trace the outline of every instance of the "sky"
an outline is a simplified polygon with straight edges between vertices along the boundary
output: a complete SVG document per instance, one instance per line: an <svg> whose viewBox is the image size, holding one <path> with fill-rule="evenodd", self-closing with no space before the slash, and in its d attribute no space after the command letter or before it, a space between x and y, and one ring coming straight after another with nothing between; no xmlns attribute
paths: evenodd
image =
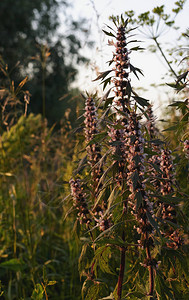
<svg viewBox="0 0 189 300"><path fill-rule="evenodd" d="M98 71L104 71L108 69L106 62L112 58L113 47L107 46L108 39L112 39L102 32L102 29L108 30L105 24L112 26L109 16L114 15L120 15L127 10L134 10L138 14L152 9L157 6L165 5L165 11L168 13L172 13L172 9L174 6L175 0L108 0L70 0L73 6L71 13L73 18L78 19L82 17L88 19L88 27L90 34L88 38L95 41L94 45L92 49L87 49L84 42L82 52L82 53L90 58L90 63L85 66L79 67L79 73L76 84L77 86L79 84L81 90L91 92L99 91L99 95L103 91L99 87L99 83L91 81L97 76ZM167 71L167 66L159 53L150 53L147 49L141 53L137 52L131 52L130 57L131 63L143 71L144 75L140 77L140 81L132 77L132 85L144 89L141 96L150 100L154 104L157 114L161 114L161 108L167 105L167 101L169 94L172 95L172 91L167 88L160 87L158 88L151 87L152 83L159 84L163 83L171 78L164 77ZM181 28L176 31L170 30L163 32L160 41L163 47L173 47L177 45L176 40L181 33L186 29L188 24L189 4L189 0L187 0L185 4L184 9L177 17L175 24ZM143 41L139 45L146 49L152 42L144 35L137 31L135 39ZM178 95L175 95L175 100L177 100Z"/></svg>

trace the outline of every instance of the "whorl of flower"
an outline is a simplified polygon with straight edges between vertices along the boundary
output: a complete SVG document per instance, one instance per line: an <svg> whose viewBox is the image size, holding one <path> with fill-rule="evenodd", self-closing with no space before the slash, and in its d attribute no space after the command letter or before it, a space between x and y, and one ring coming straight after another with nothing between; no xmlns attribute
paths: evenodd
<svg viewBox="0 0 189 300"><path fill-rule="evenodd" d="M115 51L113 59L115 63L115 79L114 77L113 82L115 85L115 95L114 102L119 109L123 111L128 111L127 107L129 103L128 94L127 86L128 88L129 81L128 77L130 69L130 64L129 55L128 57L129 52L126 47L127 43L126 42L125 31L125 27L122 25L118 27L117 32L117 38L116 36L117 41L115 47L116 45L116 51Z"/></svg>
<svg viewBox="0 0 189 300"><path fill-rule="evenodd" d="M128 172L127 177L128 175L128 184L131 194L129 195L131 208L132 208L135 215L139 223L139 227L138 232L142 235L147 232L150 234L152 231L152 227L148 221L146 212L153 214L153 204L149 201L147 193L145 189L145 181L144 174L145 170L144 165L144 139L142 135L141 129L141 125L137 119L137 116L135 112L131 112L129 116L129 120L127 128L126 144L129 145L128 150L128 154L127 158L128 166L127 165Z"/></svg>
<svg viewBox="0 0 189 300"><path fill-rule="evenodd" d="M138 120L135 112L134 111L130 113L127 129L126 142L128 146L128 155L127 159L128 165L128 183L129 189L131 193L129 196L130 200L129 204L131 205L132 212L136 219L138 224L137 231L140 235L140 239L138 240L139 246L145 249L146 253L146 259L144 265L148 267L149 273L149 283L150 287L149 292L149 296L153 295L154 285L154 270L157 266L157 262L151 255L151 248L154 247L154 242L152 236L153 228L148 219L149 214L152 218L153 212L153 204L149 200L148 194L145 188L145 179L144 174L145 170L144 165L144 139L141 130L141 126Z"/></svg>
<svg viewBox="0 0 189 300"><path fill-rule="evenodd" d="M73 198L73 204L76 208L78 211L78 218L80 222L80 224L88 224L91 222L90 213L88 209L87 201L86 200L84 192L83 194L83 189L81 186L81 182L79 179L73 180L75 179L71 179L70 182L71 194Z"/></svg>
<svg viewBox="0 0 189 300"><path fill-rule="evenodd" d="M173 166L173 163L170 150L163 150L161 151L160 162L160 169L162 172L162 179L165 179L160 183L161 187L161 194L163 195L167 195L173 192L174 191L173 187L174 183Z"/></svg>
<svg viewBox="0 0 189 300"><path fill-rule="evenodd" d="M100 230L100 231L104 231L111 227L112 225L111 219L112 215L110 213L108 216L103 215L103 212L101 211L100 210L98 218L95 218L96 223Z"/></svg>
<svg viewBox="0 0 189 300"><path fill-rule="evenodd" d="M85 115L84 113L85 121L84 119L85 126L85 130L84 128L85 134L85 140L87 145L94 137L94 135L98 133L97 124L97 120L96 107L93 98L90 97L86 99L85 108ZM94 181L94 187L96 188L101 177L103 172L102 167L103 166L98 166L97 164L101 158L101 151L100 147L98 143L92 143L86 147L88 155L88 159L89 163L92 168L91 174Z"/></svg>
<svg viewBox="0 0 189 300"><path fill-rule="evenodd" d="M184 144L183 150L187 159L189 159L189 140L185 140L183 144Z"/></svg>
<svg viewBox="0 0 189 300"><path fill-rule="evenodd" d="M160 168L162 172L162 177L164 180L160 182L161 186L161 194L165 196L170 194L175 191L174 190L174 180L173 163L170 150L163 150L161 151L160 164ZM170 240L167 242L167 246L171 248L177 249L182 243L182 239L179 230L174 230L174 228L166 226L165 224L164 233L165 237L166 237ZM161 211L161 216L163 220L171 221L171 222L176 224L177 223L176 216L176 211L173 205L164 203L160 203Z"/></svg>
<svg viewBox="0 0 189 300"><path fill-rule="evenodd" d="M152 150L157 153L151 156L148 161L152 164L150 165L149 163L148 167L148 171L150 179L151 184L152 183L156 190L156 192L160 190L160 183L159 178L158 180L159 175L157 171L153 166L154 165L160 168L160 156L159 156L161 151L160 146L156 144L151 141L150 144L149 144ZM153 114L152 107L152 105L149 105L146 111L147 116L148 120L147 121L146 126L150 139L150 140L157 139L158 134L158 130L155 125L155 118Z"/></svg>
<svg viewBox="0 0 189 300"><path fill-rule="evenodd" d="M118 184L121 186L123 185L123 181L126 180L127 176L126 170L126 166L125 162L126 162L125 158L125 154L124 135L125 130L123 129L119 129L115 128L118 123L118 121L117 120L114 127L109 127L108 135L110 136L110 142L113 158L114 156L113 164L117 164L117 171L116 178L115 178Z"/></svg>
<svg viewBox="0 0 189 300"><path fill-rule="evenodd" d="M152 107L151 103L150 105L148 105L146 112L148 119L146 124L146 128L147 128L150 139L153 139L157 137L157 133L158 131L155 125L155 118L153 114Z"/></svg>

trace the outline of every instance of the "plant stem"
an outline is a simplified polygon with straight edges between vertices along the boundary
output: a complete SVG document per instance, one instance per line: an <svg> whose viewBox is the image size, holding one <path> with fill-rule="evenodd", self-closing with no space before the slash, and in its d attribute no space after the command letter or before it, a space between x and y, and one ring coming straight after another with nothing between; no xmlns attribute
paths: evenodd
<svg viewBox="0 0 189 300"><path fill-rule="evenodd" d="M148 266L149 274L149 291L148 296L149 294L150 299L153 299L154 283L154 279L153 266L151 265ZM150 247L148 244L148 242L146 248L146 253L148 261L149 262L151 262L151 258ZM146 241L148 241L148 234L146 231Z"/></svg>
<svg viewBox="0 0 189 300"><path fill-rule="evenodd" d="M170 63L167 59L158 41L157 42L157 37L153 37L153 39L155 42L158 48L161 53L161 54L168 66L170 70L174 75L176 78L178 77L174 70L173 69Z"/></svg>
<svg viewBox="0 0 189 300"><path fill-rule="evenodd" d="M121 247L121 256L120 269L118 281L118 285L117 290L118 300L120 300L121 299L122 291L123 280L124 276L125 264L125 255L126 249L125 247ZM123 230L122 239L124 242L125 240L125 235Z"/></svg>
<svg viewBox="0 0 189 300"><path fill-rule="evenodd" d="M46 111L45 104L45 66L42 66L42 101L43 105L42 103L43 115L43 121L45 118L45 109Z"/></svg>

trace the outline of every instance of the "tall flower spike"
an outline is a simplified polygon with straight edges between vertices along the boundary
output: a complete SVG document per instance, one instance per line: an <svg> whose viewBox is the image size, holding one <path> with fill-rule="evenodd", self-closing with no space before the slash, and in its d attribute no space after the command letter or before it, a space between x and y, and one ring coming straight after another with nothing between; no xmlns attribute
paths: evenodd
<svg viewBox="0 0 189 300"><path fill-rule="evenodd" d="M128 78L130 69L130 64L129 55L128 57L129 52L126 47L125 27L122 25L118 27L117 32L117 37L116 50L113 56L113 59L115 63L115 79L114 77L113 82L115 85L115 95L114 102L117 107L121 110L125 112L128 112L129 101L129 97L128 86L130 86L130 83Z"/></svg>
<svg viewBox="0 0 189 300"><path fill-rule="evenodd" d="M102 164L98 164L98 163L102 157L101 154L101 149L99 145L99 144L94 142L86 147L88 155L89 163L92 169L91 171L91 175L93 180L93 188L95 199L97 198L98 192L101 187L101 183L99 186L99 181L103 173L103 171ZM85 108L85 115L84 113L85 119L84 121L85 125L85 136L86 142L87 144L93 140L94 136L94 135L98 133L97 124L97 120L96 107L93 98L90 97L86 99ZM104 214L107 208L107 203L108 202L103 199L102 203L98 203L98 205L97 206L94 202L94 209L95 219L97 224L101 230L103 229L107 229L106 226L100 226L103 222ZM110 224L109 220L107 220L106 225Z"/></svg>
<svg viewBox="0 0 189 300"><path fill-rule="evenodd" d="M125 155L126 151L124 141L124 137L126 128L127 120L127 115L129 112L129 101L130 95L129 97L130 90L128 93L128 87L130 87L130 83L128 78L130 70L130 62L128 56L129 52L126 47L125 25L121 25L117 27L116 45L114 44L116 48L113 55L113 59L115 63L115 67L113 69L115 72L115 78L111 81L114 83L115 87L114 91L115 95L114 99L113 104L117 109L126 113L125 116L118 113L119 118L116 119L113 126L109 127L109 133L108 133L111 138L110 143L112 144L111 147L113 151L113 155L119 156L119 161L115 159L114 164L117 163L118 171L116 175L116 180L121 187L127 176L126 173ZM121 125L122 129L116 129L117 125ZM116 141L120 144L114 145Z"/></svg>
<svg viewBox="0 0 189 300"><path fill-rule="evenodd" d="M85 115L84 113L85 119L84 121L85 125L85 136L86 144L90 143L94 137L94 135L98 133L97 124L97 117L95 104L93 98L90 97L86 99L85 108ZM97 164L98 163L102 156L101 155L101 149L99 145L99 144L94 142L86 147L88 155L89 163L92 169L91 173L94 183L94 188L96 193L97 193L97 189L98 183L103 172L102 166Z"/></svg>
<svg viewBox="0 0 189 300"><path fill-rule="evenodd" d="M147 257L145 261L145 265L149 270L150 286L149 295L152 296L154 288L154 268L156 268L157 263L155 259L152 258L150 248L153 247L153 240L151 236L153 229L151 225L148 220L148 214L153 215L153 204L149 200L149 198L145 188L145 182L144 173L145 171L143 163L144 163L144 141L141 130L141 126L138 120L135 112L134 111L129 114L129 119L126 138L126 145L130 147L128 147L128 155L127 159L128 165L128 181L129 189L131 193L129 197L131 202L129 202L137 221L139 225L137 231L140 235L139 245L144 248L145 248Z"/></svg>
<svg viewBox="0 0 189 300"><path fill-rule="evenodd" d="M164 179L160 182L161 188L161 194L164 196L168 195L174 192L174 180L173 167L173 163L170 150L163 150L161 151L160 164L160 168L162 172L162 179ZM174 230L172 227L165 225L164 232L165 230L165 236L170 240L167 242L167 246L171 248L177 249L182 243L182 239L180 235L180 233L178 229ZM176 224L177 223L176 218L176 211L172 204L160 203L162 219L166 221L171 221L171 222Z"/></svg>
<svg viewBox="0 0 189 300"><path fill-rule="evenodd" d="M158 179L159 175L157 171L153 166L154 165L160 168L160 151L161 153L160 145L158 145L154 143L151 140L150 146L152 150L153 151L157 153L157 154L152 155L151 159L150 157L148 162L152 164L148 166L148 171L150 179L150 181L153 185L156 190L156 192L160 191L160 180ZM150 140L157 139L158 135L158 130L155 125L155 118L153 114L152 107L152 105L149 105L146 111L147 117L148 121L147 119L146 128L147 128Z"/></svg>
<svg viewBox="0 0 189 300"><path fill-rule="evenodd" d="M80 222L80 224L88 224L91 222L90 213L88 209L87 201L86 200L85 195L81 186L81 183L79 179L73 180L75 179L71 179L69 183L70 183L71 193L74 202L73 204L76 208L78 211L78 218Z"/></svg>
<svg viewBox="0 0 189 300"><path fill-rule="evenodd" d="M125 154L124 135L124 129L119 129L115 128L119 123L117 120L114 127L112 126L110 127L109 125L109 130L108 134L110 137L110 141L112 152L114 158L113 162L114 166L116 163L118 170L118 171L115 177L116 180L119 186L122 186L127 177L126 166L125 162L126 162L125 158ZM119 156L119 160L117 159Z"/></svg>
<svg viewBox="0 0 189 300"><path fill-rule="evenodd" d="M148 105L146 112L148 119L146 125L149 135L150 139L153 139L157 137L158 131L155 125L155 118L153 114L152 107L151 103L150 105Z"/></svg>
<svg viewBox="0 0 189 300"><path fill-rule="evenodd" d="M183 150L187 159L189 159L189 140L185 140L183 144L184 144Z"/></svg>

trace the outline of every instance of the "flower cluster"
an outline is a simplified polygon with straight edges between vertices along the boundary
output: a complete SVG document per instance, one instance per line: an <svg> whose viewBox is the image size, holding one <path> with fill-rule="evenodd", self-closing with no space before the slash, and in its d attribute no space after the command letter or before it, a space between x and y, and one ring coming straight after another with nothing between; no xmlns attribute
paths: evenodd
<svg viewBox="0 0 189 300"><path fill-rule="evenodd" d="M117 166L117 172L115 176L116 181L120 187L121 186L122 186L124 181L127 177L126 165L125 162L126 162L125 157L126 152L125 151L124 138L124 134L125 130L124 129L120 129L114 128L118 125L118 121L117 120L114 127L108 127L109 129L108 134L110 137L110 143L114 160L113 159L113 164Z"/></svg>
<svg viewBox="0 0 189 300"><path fill-rule="evenodd" d="M91 142L96 134L98 133L97 124L97 120L96 107L93 98L90 97L86 99L85 108L85 115L84 113L85 121L84 119L85 126L85 130L84 128L85 134L85 140L87 144ZM89 163L92 169L91 173L94 183L94 187L97 188L101 175L102 177L103 170L101 164L99 167L98 163L102 156L101 155L101 150L99 144L94 142L86 147L88 155Z"/></svg>
<svg viewBox="0 0 189 300"><path fill-rule="evenodd" d="M91 222L90 213L88 209L88 207L85 195L81 186L81 183L79 179L73 180L75 179L71 179L69 183L70 183L71 190L71 194L73 198L74 204L74 205L78 211L78 219L80 220L80 224L88 224Z"/></svg>
<svg viewBox="0 0 189 300"><path fill-rule="evenodd" d="M162 179L164 179L160 182L161 188L161 194L165 196L170 194L174 192L174 187L173 189L174 184L173 163L170 150L162 150L160 160L160 169L162 172ZM182 239L180 236L179 229L175 230L170 226L165 225L164 228L164 235L169 239L166 246L176 249L182 244ZM176 216L176 211L173 205L165 203L160 203L161 212L161 216L164 221L171 221L171 222L176 224L177 223Z"/></svg>
<svg viewBox="0 0 189 300"><path fill-rule="evenodd" d="M183 150L187 159L189 159L189 140L185 140L184 143L184 145Z"/></svg>
<svg viewBox="0 0 189 300"><path fill-rule="evenodd" d="M129 53L126 47L127 43L126 42L125 31L125 27L122 25L118 27L117 32L117 36L116 51L114 54L113 60L115 61L115 79L114 77L113 82L115 85L115 94L114 103L118 106L120 110L125 111L127 111L127 107L129 103L128 94L128 89L129 81L128 77L130 69L130 61L128 55Z"/></svg>
<svg viewBox="0 0 189 300"><path fill-rule="evenodd" d="M145 188L145 181L144 174L145 170L144 165L144 138L142 137L141 126L138 120L135 112L134 111L129 114L129 120L127 128L128 132L125 140L128 147L128 154L127 158L128 166L127 165L128 173L128 184L131 194L129 195L131 207L136 218L139 223L139 228L137 228L137 232L141 234L141 240L139 240L139 244L144 247L148 246L153 245L153 241L149 236L152 232L152 227L149 222L147 217L147 213L153 214L153 204L149 200L149 198Z"/></svg>
<svg viewBox="0 0 189 300"><path fill-rule="evenodd" d="M155 188L156 192L156 193L160 191L160 182L158 178L159 176L158 170L153 167L155 166L158 168L160 168L160 153L161 151L160 146L154 143L153 140L157 138L158 134L158 130L155 125L155 118L153 114L152 107L152 105L149 105L146 111L147 117L147 121L146 126L149 136L150 140L150 144L149 144L153 152L157 153L155 154L154 154L150 157L148 161L149 163L148 168L148 172L150 180L150 181Z"/></svg>
<svg viewBox="0 0 189 300"><path fill-rule="evenodd" d="M162 176L161 176L163 180L160 184L161 186L161 194L163 195L167 195L173 192L174 191L173 187L174 183L173 168L173 163L170 150L163 150L161 151L160 162L160 169L162 172Z"/></svg>
<svg viewBox="0 0 189 300"><path fill-rule="evenodd" d="M158 130L157 129L155 125L155 118L153 114L152 107L152 106L153 105L149 104L146 111L147 117L148 120L146 124L146 128L147 128L150 139L153 139L157 137Z"/></svg>

